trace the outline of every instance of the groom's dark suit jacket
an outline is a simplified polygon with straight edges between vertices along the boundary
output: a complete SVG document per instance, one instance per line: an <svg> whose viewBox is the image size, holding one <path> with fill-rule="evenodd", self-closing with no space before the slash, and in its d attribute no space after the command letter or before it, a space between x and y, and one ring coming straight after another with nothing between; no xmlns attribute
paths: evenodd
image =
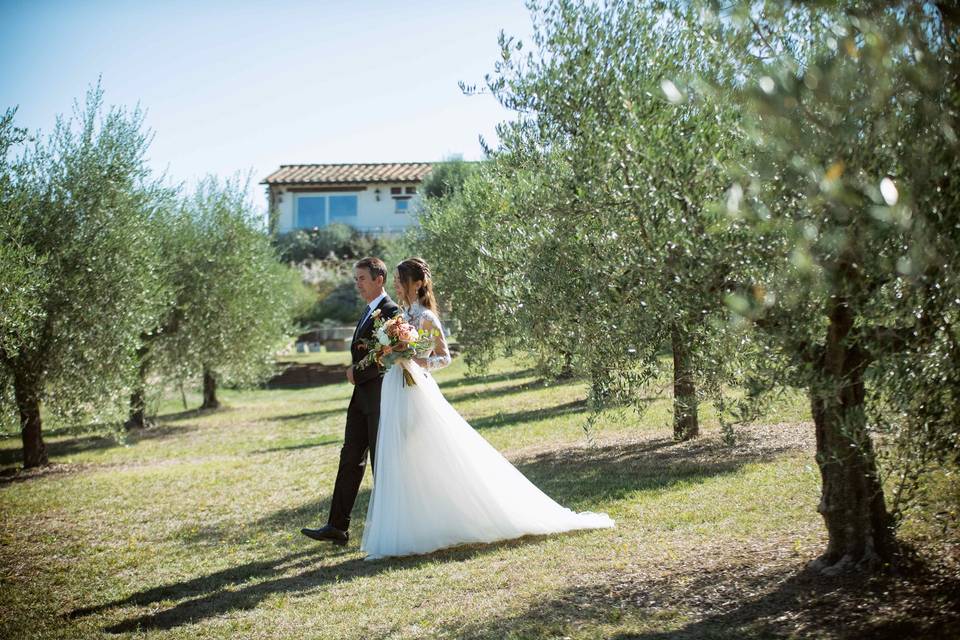
<svg viewBox="0 0 960 640"><path fill-rule="evenodd" d="M355 365L369 353L365 350L361 349L362 341L373 337L374 318L371 312L362 325L357 328L351 346L351 354L354 367L354 379L355 383L354 396L362 396L361 401L367 405L371 395L376 395L376 410L379 411L379 397L380 387L384 373L384 369L371 365L361 370ZM377 308L384 320L391 318L398 314L400 309L387 294L380 302Z"/></svg>
<svg viewBox="0 0 960 640"><path fill-rule="evenodd" d="M381 388L384 370L373 364L361 369L355 366L369 352L360 348L362 341L373 337L374 318L371 314L355 331L351 347L355 387L348 407L344 440L332 498L328 523L344 531L348 530L350 517L364 473L366 457L369 450L371 463L375 465L375 450L379 420ZM399 307L386 295L376 307L384 319L392 318L399 313Z"/></svg>

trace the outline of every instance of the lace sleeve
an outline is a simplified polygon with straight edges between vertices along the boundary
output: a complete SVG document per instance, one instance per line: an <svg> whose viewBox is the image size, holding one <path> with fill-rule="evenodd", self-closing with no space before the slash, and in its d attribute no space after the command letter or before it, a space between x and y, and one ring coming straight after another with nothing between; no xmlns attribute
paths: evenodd
<svg viewBox="0 0 960 640"><path fill-rule="evenodd" d="M451 362L451 358L444 334L443 329L438 317L431 312L426 311L422 319L421 328L429 330L436 330L437 334L434 338L433 348L430 354L426 358L426 370L436 370L448 366Z"/></svg>

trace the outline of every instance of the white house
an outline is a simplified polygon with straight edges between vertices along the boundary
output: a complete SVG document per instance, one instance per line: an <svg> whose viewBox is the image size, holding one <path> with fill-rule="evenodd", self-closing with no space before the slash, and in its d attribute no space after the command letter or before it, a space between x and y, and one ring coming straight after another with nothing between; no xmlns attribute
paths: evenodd
<svg viewBox="0 0 960 640"><path fill-rule="evenodd" d="M367 164L327 164L283 165L260 183L267 185L271 220L277 232L282 233L297 229L321 227L334 223L343 223L360 230L381 233L399 232L416 223L416 212L419 201L419 185L432 168L432 163L371 163Z"/></svg>

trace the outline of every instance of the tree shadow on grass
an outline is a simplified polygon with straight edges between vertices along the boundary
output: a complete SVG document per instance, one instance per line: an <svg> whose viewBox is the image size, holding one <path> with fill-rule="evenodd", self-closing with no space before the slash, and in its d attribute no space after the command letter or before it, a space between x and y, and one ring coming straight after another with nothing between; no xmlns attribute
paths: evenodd
<svg viewBox="0 0 960 640"><path fill-rule="evenodd" d="M63 439L50 439L45 442L48 456L53 464L59 459L89 452L108 449L125 445L115 435L102 433ZM165 438L177 435L189 430L189 426L158 426L147 429L129 432L126 436L126 444L134 444L140 441ZM22 462L22 451L18 449L1 449L0 454L0 466L13 465ZM12 473L11 469L7 470L6 474Z"/></svg>
<svg viewBox="0 0 960 640"><path fill-rule="evenodd" d="M545 388L543 384L536 381L525 383L518 383L513 385L483 389L478 391L465 390L457 392L443 394L447 401L451 403L467 400L478 400L492 398L497 398L517 393L535 390L541 390Z"/></svg>
<svg viewBox="0 0 960 640"><path fill-rule="evenodd" d="M111 436L97 435L85 436L56 441L46 441L45 443L48 455L51 460L62 457L70 456L79 453L110 448L117 446L117 440ZM21 449L2 449L0 453L0 466L14 465L21 462L23 455Z"/></svg>
<svg viewBox="0 0 960 640"><path fill-rule="evenodd" d="M342 438L337 436L327 436L318 441L310 442L259 450L255 450L248 453L251 455L264 454L299 450L342 444Z"/></svg>
<svg viewBox="0 0 960 640"><path fill-rule="evenodd" d="M345 416L347 411L347 405L335 408L302 413L279 415L268 418L269 420L283 422L290 421L309 420L307 419L320 420L338 414Z"/></svg>
<svg viewBox="0 0 960 640"><path fill-rule="evenodd" d="M529 537L486 545L461 546L424 555L368 561L355 557L315 567L316 562L353 554L353 552L330 547L294 553L274 560L250 563L181 582L151 588L119 600L75 610L66 615L71 619L105 612L109 610L129 606L151 607L166 600L181 600L177 605L162 611L135 616L103 628L109 633L172 629L236 611L253 609L265 599L275 594L298 594L382 573L415 568L423 564L440 561L455 562L465 561L501 549L534 543L543 537Z"/></svg>
<svg viewBox="0 0 960 640"><path fill-rule="evenodd" d="M486 384L536 376L535 369L529 368L528 369L505 372L504 373L462 377L457 379L444 381L437 385L442 389L450 389L465 386L482 384Z"/></svg>
<svg viewBox="0 0 960 640"><path fill-rule="evenodd" d="M478 430L487 428L536 422L559 416L571 414L585 414L588 410L587 399L579 399L548 407L531 409L514 412L499 412L487 416L470 419L469 423L473 428ZM526 385L519 385L515 388L509 387L507 393L525 391L535 387L522 388ZM495 389L480 393L490 397L500 396L500 390ZM450 400L469 400L473 398L472 394L464 394L460 397L446 398ZM660 399L656 397L645 397L639 399L645 401L653 401ZM618 405L610 403L611 408Z"/></svg>
<svg viewBox="0 0 960 640"><path fill-rule="evenodd" d="M237 410L227 405L221 405L220 407L214 408L200 408L186 409L178 412L155 415L149 418L159 424L164 424L172 422L215 414L221 414Z"/></svg>
<svg viewBox="0 0 960 640"><path fill-rule="evenodd" d="M253 578L263 578L308 565L313 562L316 554L315 550L306 550L270 560L253 562L215 572L207 575L176 583L154 587L135 593L125 598L111 601L102 604L75 609L66 615L70 620L100 613L112 609L128 606L146 606L166 600L173 600L191 597L243 583Z"/></svg>
<svg viewBox="0 0 960 640"><path fill-rule="evenodd" d="M589 446L551 450L517 461L516 467L531 481L556 501L569 507L590 508L599 500L619 500L634 492L661 490L682 482L703 481L715 476L732 473L749 463L769 461L779 455L796 448L789 444L761 441L734 448L725 445L718 436L706 436L687 442L676 442L668 437L602 446Z"/></svg>
<svg viewBox="0 0 960 640"><path fill-rule="evenodd" d="M241 526L231 523L221 523L205 526L186 525L172 537L187 544L209 546L217 546L240 543L258 534L271 535L284 531L292 531L299 532L300 528L319 526L326 523L332 497L328 495L320 499L314 500L292 507L280 509ZM353 511L351 537L359 538L362 533L363 516L366 512L371 492L369 488L362 488L358 494ZM332 490L333 480L331 479L329 486Z"/></svg>
<svg viewBox="0 0 960 640"><path fill-rule="evenodd" d="M955 577L940 576L919 566L899 575L827 577L778 550L769 550L744 562L719 562L705 569L699 557L686 566L672 566L654 575L611 575L607 579L568 589L518 615L487 621L480 625L457 629L455 635L465 640L510 637L561 637L571 630L595 625L632 626L635 630L605 635L616 640L693 640L703 638L719 640L742 640L746 638L824 638L878 640L960 638L960 584Z"/></svg>
<svg viewBox="0 0 960 640"><path fill-rule="evenodd" d="M557 416L584 412L587 408L586 400L576 400L569 402L545 408L533 409L509 413L501 412L484 417L471 419L469 423L475 429L479 430L487 428L509 425L536 422L549 419Z"/></svg>

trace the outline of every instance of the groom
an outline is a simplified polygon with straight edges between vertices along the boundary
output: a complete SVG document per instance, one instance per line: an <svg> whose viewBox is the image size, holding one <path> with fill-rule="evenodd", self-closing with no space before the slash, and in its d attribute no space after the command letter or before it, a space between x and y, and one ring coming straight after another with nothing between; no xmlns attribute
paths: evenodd
<svg viewBox="0 0 960 640"><path fill-rule="evenodd" d="M371 466L375 464L375 449L379 419L381 387L384 370L373 365L359 370L356 365L367 353L360 348L360 341L373 337L373 312L378 309L382 318L387 319L399 314L399 308L383 290L387 271L383 261L374 257L366 257L354 264L355 287L367 304L355 330L351 344L352 365L346 369L347 380L355 387L348 407L344 440L327 524L319 528L302 528L301 532L312 539L332 542L338 545L348 544L350 516L364 474L366 457L369 449Z"/></svg>

